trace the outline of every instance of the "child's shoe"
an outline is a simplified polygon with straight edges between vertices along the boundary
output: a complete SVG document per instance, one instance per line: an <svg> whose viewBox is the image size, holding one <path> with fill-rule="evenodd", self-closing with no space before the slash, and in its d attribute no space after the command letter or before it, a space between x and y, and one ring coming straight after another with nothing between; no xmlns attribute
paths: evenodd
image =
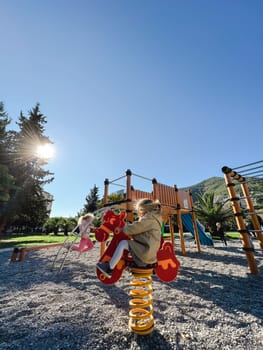
<svg viewBox="0 0 263 350"><path fill-rule="evenodd" d="M107 262L100 262L96 264L96 266L107 278L111 278L112 276L112 271L113 271L110 267L109 263Z"/></svg>

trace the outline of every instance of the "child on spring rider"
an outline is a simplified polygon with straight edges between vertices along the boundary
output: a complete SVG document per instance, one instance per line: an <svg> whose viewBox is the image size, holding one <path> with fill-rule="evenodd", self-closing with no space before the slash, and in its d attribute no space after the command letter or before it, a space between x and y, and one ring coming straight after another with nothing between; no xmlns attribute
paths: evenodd
<svg viewBox="0 0 263 350"><path fill-rule="evenodd" d="M158 200L154 201L146 198L138 201L135 207L139 216L139 220L125 226L122 230L130 239L120 241L110 261L108 262L100 262L96 264L97 268L107 277L110 278L114 268L122 257L124 252L128 251L131 255L137 267L145 267L148 265L157 263L157 253L160 247L161 237L161 229L162 223L161 206Z"/></svg>

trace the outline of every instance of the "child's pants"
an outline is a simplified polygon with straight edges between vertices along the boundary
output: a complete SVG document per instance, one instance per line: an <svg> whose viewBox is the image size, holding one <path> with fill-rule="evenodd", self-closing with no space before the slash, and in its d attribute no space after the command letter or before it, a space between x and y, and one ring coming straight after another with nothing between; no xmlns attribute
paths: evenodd
<svg viewBox="0 0 263 350"><path fill-rule="evenodd" d="M94 245L90 238L86 238L84 239L82 238L79 243L80 244L75 244L72 246L72 250L78 251L81 252L86 251L84 252L91 250L94 246Z"/></svg>
<svg viewBox="0 0 263 350"><path fill-rule="evenodd" d="M109 264L111 269L115 269L114 268L122 257L124 250L130 251L129 250L128 242L127 240L123 240L121 241L120 241L113 255Z"/></svg>

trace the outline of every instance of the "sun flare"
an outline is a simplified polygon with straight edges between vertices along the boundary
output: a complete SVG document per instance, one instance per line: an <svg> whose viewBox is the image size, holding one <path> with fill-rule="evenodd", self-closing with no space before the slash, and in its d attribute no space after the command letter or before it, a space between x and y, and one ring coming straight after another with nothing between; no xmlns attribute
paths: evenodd
<svg viewBox="0 0 263 350"><path fill-rule="evenodd" d="M38 145L36 151L36 156L41 159L46 160L50 159L54 157L55 151L53 145L49 143L45 143L47 144Z"/></svg>

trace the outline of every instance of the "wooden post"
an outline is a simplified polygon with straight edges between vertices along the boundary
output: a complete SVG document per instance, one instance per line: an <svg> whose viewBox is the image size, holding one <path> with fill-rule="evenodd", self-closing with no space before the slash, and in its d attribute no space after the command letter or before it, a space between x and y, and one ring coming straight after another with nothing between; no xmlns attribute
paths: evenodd
<svg viewBox="0 0 263 350"><path fill-rule="evenodd" d="M170 233L171 243L174 251L175 247L174 231L174 228L173 221L171 216L170 214L168 219L169 221L169 227Z"/></svg>
<svg viewBox="0 0 263 350"><path fill-rule="evenodd" d="M129 168L126 172L126 198L127 202L126 205L127 221L129 222L133 222L134 220L133 207L131 189L131 179L132 173L130 169Z"/></svg>
<svg viewBox="0 0 263 350"><path fill-rule="evenodd" d="M108 196L109 184L109 180L106 178L104 182L104 192L103 203L105 206L108 202ZM105 242L101 242L100 247L100 255L101 257L104 253L106 248L106 242L104 241Z"/></svg>
<svg viewBox="0 0 263 350"><path fill-rule="evenodd" d="M249 238L249 234L247 230L241 209L239 203L240 198L236 196L234 188L235 184L231 180L231 176L240 182L244 182L245 178L235 172L231 169L227 167L223 167L222 170L224 174L225 181L234 214L237 226L240 233L241 238L244 250L246 255L250 270L252 274L258 274L258 270L254 255L254 250L252 246Z"/></svg>
<svg viewBox="0 0 263 350"><path fill-rule="evenodd" d="M160 199L159 188L157 180L154 178L152 179L153 191L153 196L154 200L159 199Z"/></svg>
<svg viewBox="0 0 263 350"><path fill-rule="evenodd" d="M181 207L178 198L178 191L177 186L174 186L175 190L176 202L177 220L179 230L180 242L182 255L186 255L185 243L184 239L184 235L182 219L181 214Z"/></svg>
<svg viewBox="0 0 263 350"><path fill-rule="evenodd" d="M243 193L245 197L246 204L250 214L253 226L254 229L256 230L257 238L259 242L261 249L263 249L263 235L261 229L261 227L258 220L253 203L253 201L251 200L247 184L245 183L243 184L242 182L241 186Z"/></svg>
<svg viewBox="0 0 263 350"><path fill-rule="evenodd" d="M196 215L194 211L193 199L192 198L192 194L189 190L189 195L191 208L192 212L192 217L194 232L195 239L197 247L198 252L202 251L201 250L200 241L199 237L197 224L196 219L197 221Z"/></svg>

